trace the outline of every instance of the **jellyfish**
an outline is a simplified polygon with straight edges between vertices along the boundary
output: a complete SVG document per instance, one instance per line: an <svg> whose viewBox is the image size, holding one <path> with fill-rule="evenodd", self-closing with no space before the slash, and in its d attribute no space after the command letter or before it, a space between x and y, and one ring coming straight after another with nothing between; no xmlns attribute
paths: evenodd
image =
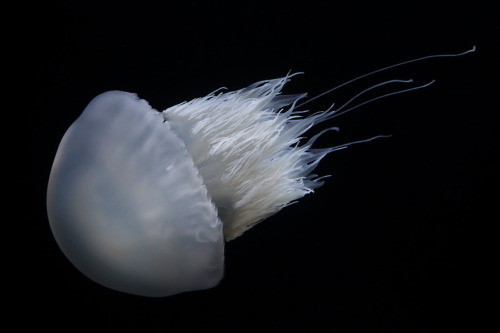
<svg viewBox="0 0 500 333"><path fill-rule="evenodd" d="M255 83L245 88L230 92L216 91L206 96L176 105L159 112L135 94L121 91L109 91L95 97L65 133L58 148L50 174L47 192L47 212L52 233L61 250L74 266L92 280L108 288L131 294L153 297L162 297L189 291L211 288L218 284L224 273L224 242L235 239L254 226L322 185L324 180L312 172L325 155L356 143L369 141L377 137L328 148L313 148L314 141L327 130L338 130L333 127L316 134L303 143L302 135L317 125L376 99L424 87L431 83L397 91L351 106L352 102L366 92L386 84L411 82L411 80L390 80L364 90L342 106L304 116L301 107L313 99L300 103L307 94L281 95L284 85L296 74L289 74L284 77ZM401 63L358 77L348 83L383 70L418 60L455 54L430 56Z"/></svg>

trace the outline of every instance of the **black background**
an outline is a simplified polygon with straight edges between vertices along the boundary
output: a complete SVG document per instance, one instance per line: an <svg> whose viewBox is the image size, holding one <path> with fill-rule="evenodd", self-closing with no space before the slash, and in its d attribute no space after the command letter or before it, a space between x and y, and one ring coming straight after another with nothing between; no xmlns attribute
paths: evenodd
<svg viewBox="0 0 500 333"><path fill-rule="evenodd" d="M492 296L491 277L494 209L499 195L495 192L498 150L498 22L498 11L484 3L432 2L335 2L183 1L179 3L51 1L24 4L14 12L16 24L5 32L12 37L16 75L24 82L13 90L22 94L11 114L20 118L10 125L15 134L13 159L19 175L12 193L16 232L4 235L10 260L5 275L12 279L5 291L10 306L7 315L21 327L34 324L43 329L72 331L76 328L177 332L205 331L223 332L430 332L478 331L495 312L486 303ZM361 90L386 79L414 79L417 85L437 79L431 87L374 102L324 125L341 127L341 132L325 134L316 146L326 147L388 133L393 137L351 147L327 156L315 173L332 175L321 188L226 245L226 276L214 289L156 299L127 295L100 287L78 272L60 252L51 234L45 210L45 192L51 165L62 135L95 95L113 89L135 92L158 110L203 95L223 86L233 90L264 79L279 77L291 71L306 72L289 82L284 93L308 92L311 97L354 77L391 64L425 55L466 51L476 44L477 52L462 57L428 60L388 71L353 84L308 105L308 110L326 109L334 100L340 105Z"/></svg>

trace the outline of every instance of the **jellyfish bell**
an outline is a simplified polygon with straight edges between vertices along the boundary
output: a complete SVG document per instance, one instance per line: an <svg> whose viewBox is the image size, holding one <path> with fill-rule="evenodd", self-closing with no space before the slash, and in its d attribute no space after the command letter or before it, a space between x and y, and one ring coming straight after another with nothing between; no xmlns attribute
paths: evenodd
<svg viewBox="0 0 500 333"><path fill-rule="evenodd" d="M223 249L222 224L191 159L182 142L170 129L168 122L163 122L161 114L154 110L145 102L128 93L113 91L96 96L64 135L55 158L50 177L47 197L48 215L53 234L63 252L76 267L91 279L107 287L130 293L149 296L164 296L190 290L210 288L218 283L223 273Z"/></svg>
<svg viewBox="0 0 500 333"><path fill-rule="evenodd" d="M49 179L47 194L48 217L54 237L66 257L85 275L101 285L120 291L144 296L163 297L187 291L211 288L222 279L224 268L224 242L234 239L253 226L322 185L321 178L311 173L325 155L355 143L369 141L375 138L324 149L311 148L322 131L303 144L300 137L313 126L365 104L370 100L350 106L351 102L368 91L385 84L408 83L412 80L390 80L366 89L339 108L315 113L305 117L296 105L306 94L282 95L281 90L293 75L281 78L258 82L246 88L231 92L215 92L205 97L182 103L159 112L133 94L119 91L106 92L94 98L65 134L56 153ZM423 87L427 84L376 97L371 100ZM379 70L350 81L379 72ZM430 57L453 56L457 55L438 55Z"/></svg>

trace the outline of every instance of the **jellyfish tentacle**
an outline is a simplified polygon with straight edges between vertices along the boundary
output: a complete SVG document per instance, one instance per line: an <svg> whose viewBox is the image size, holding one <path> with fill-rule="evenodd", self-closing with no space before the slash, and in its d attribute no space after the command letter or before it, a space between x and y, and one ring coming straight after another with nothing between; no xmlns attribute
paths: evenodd
<svg viewBox="0 0 500 333"><path fill-rule="evenodd" d="M425 60L430 59L438 58L455 57L462 56L476 51L476 46L474 45L471 49L463 52L451 54L440 54L424 56L419 58L413 59L408 60L378 69L373 71L359 76L345 82L339 85L307 100L297 106L297 107L301 107L321 97L350 84L364 78L381 72L408 64Z"/></svg>

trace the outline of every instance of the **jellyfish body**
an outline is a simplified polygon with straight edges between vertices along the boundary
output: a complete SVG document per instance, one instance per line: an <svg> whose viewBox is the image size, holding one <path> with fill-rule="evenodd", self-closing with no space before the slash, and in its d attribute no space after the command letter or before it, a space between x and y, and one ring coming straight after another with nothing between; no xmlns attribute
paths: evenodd
<svg viewBox="0 0 500 333"><path fill-rule="evenodd" d="M231 240L272 214L321 185L310 172L323 156L333 149L310 149L312 141L300 146L298 137L316 122L320 122L326 115L321 113L298 119L293 107L282 109L304 95L281 96L279 92L289 77L257 83L239 91L215 94L174 106L160 113L132 94L118 91L107 92L94 98L65 134L58 149L50 175L47 196L48 215L53 235L65 255L86 276L107 287L129 293L147 296L166 296L186 291L210 288L217 284L223 276L224 240Z"/></svg>
<svg viewBox="0 0 500 333"><path fill-rule="evenodd" d="M413 82L398 80L386 81L364 90L338 109L317 112L305 117L295 108L296 102L307 94L281 95L282 88L293 75L282 78L258 82L244 89L225 93L216 93L171 107L160 113L132 94L118 91L107 92L94 98L65 134L58 149L50 175L47 196L47 208L51 229L59 246L70 261L89 278L109 288L133 294L158 297L216 286L224 274L224 241L232 240L253 226L322 185L321 179L311 173L325 155L354 143L369 141L373 138L326 149L312 149L313 143L325 130L301 144L301 136L313 126L374 100L427 86L431 83L382 95L348 108L346 106L365 92L386 84ZM474 47L464 53L427 56L393 65L361 76L326 92L384 70L424 59L459 56L476 51Z"/></svg>

